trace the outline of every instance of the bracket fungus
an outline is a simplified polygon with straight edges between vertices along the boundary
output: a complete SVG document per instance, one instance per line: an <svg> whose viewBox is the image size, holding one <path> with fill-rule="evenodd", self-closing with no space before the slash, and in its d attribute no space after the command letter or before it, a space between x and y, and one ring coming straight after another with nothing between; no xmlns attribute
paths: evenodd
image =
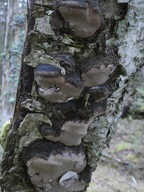
<svg viewBox="0 0 144 192"><path fill-rule="evenodd" d="M82 120L76 121L68 121L64 123L60 129L61 133L58 133L55 128L48 125L41 125L39 128L40 132L44 138L45 138L51 141L56 142L58 141L66 145L67 146L77 146L81 144L81 139L85 136L86 136L88 128L94 119L94 117L92 117L87 121Z"/></svg>
<svg viewBox="0 0 144 192"><path fill-rule="evenodd" d="M100 102L104 100L111 94L112 94L112 89L109 85L109 84L106 83L100 86L97 86L91 87L87 89L86 88L85 94L84 92L85 97L89 97L89 101L91 101Z"/></svg>
<svg viewBox="0 0 144 192"><path fill-rule="evenodd" d="M85 87L92 87L101 85L105 83L110 77L110 75L114 70L117 64L117 59L115 57L109 56L104 57L98 56L100 57L91 59L85 63L82 67L82 80L83 82Z"/></svg>
<svg viewBox="0 0 144 192"><path fill-rule="evenodd" d="M60 63L60 64L64 69L65 67L66 72L70 72L75 71L75 62L73 58L69 55L65 54L58 54L60 55L56 56L56 58Z"/></svg>
<svg viewBox="0 0 144 192"><path fill-rule="evenodd" d="M63 27L63 22L62 18L61 18L59 13L55 12L52 12L50 19L50 23L52 30L56 33L54 34L59 35L60 31Z"/></svg>
<svg viewBox="0 0 144 192"><path fill-rule="evenodd" d="M65 102L71 99L75 99L79 98L81 93L83 89L83 85L80 78L77 74L71 74L69 78L64 77L61 73L60 69L55 66L54 66L47 64L39 64L36 68L34 73L35 79L35 80L37 83L38 87L38 91L39 95L48 101L52 102L53 103L60 103Z"/></svg>
<svg viewBox="0 0 144 192"><path fill-rule="evenodd" d="M80 1L73 0L71 1L67 0L63 0L61 1L57 0L55 4L56 11L63 17L66 26L68 26L73 33L78 37L83 38L87 38L91 37L98 31L102 24L102 18L100 9L98 3L93 1L88 3L88 2L84 0Z"/></svg>
<svg viewBox="0 0 144 192"><path fill-rule="evenodd" d="M74 147L72 148L65 147L57 143L53 144L50 142L45 142L41 140L39 140L33 144L23 152L23 158L25 163L26 163L28 175L30 179L31 182L36 190L40 192L57 192L55 191L62 192L70 192L83 190L86 186L87 185L86 181L80 179L79 174L85 169L86 163L85 154L83 149Z"/></svg>

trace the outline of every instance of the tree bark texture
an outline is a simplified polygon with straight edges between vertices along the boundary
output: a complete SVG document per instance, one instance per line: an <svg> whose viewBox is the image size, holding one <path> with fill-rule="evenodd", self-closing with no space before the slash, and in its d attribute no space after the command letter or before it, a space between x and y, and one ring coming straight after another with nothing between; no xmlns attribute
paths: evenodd
<svg viewBox="0 0 144 192"><path fill-rule="evenodd" d="M141 0L113 0L107 1L99 0L74 0L70 1L66 0L59 1L43 0L32 0L28 2L28 25L22 59L22 66L18 88L16 106L13 120L10 131L8 134L5 146L2 164L2 174L1 187L3 192L32 192L36 191L41 192L61 192L86 191L88 185L91 179L91 174L95 169L103 148L109 145L110 140L115 130L115 125L118 119L121 115L122 103L125 98L129 96L136 85L136 81L141 74L141 69L143 65L143 48L144 30L142 22L144 21L144 2Z"/></svg>

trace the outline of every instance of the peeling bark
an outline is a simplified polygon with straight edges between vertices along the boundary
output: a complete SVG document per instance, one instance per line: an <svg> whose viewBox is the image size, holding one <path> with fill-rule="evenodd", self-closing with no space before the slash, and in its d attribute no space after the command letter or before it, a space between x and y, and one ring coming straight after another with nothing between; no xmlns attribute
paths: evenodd
<svg viewBox="0 0 144 192"><path fill-rule="evenodd" d="M142 0L120 1L111 0L110 2L104 1L88 1L84 0L68 1L46 1L32 0L28 2L28 28L24 48L22 60L22 66L18 89L16 105L14 116L10 131L7 137L2 164L2 191L8 192L13 191L33 192L36 191L42 192L71 191L86 191L88 185L91 179L91 174L95 169L103 148L109 145L110 140L115 130L115 125L121 114L122 102L132 91L137 79L140 75L140 70L143 65L143 46L142 41L144 38L143 27L144 13L143 14L144 3Z"/></svg>

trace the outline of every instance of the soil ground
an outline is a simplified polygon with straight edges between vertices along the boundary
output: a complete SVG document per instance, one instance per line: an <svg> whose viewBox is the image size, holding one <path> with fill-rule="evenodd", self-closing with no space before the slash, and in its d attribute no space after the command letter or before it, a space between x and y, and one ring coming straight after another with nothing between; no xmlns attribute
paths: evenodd
<svg viewBox="0 0 144 192"><path fill-rule="evenodd" d="M133 120L127 119L129 120L120 120L118 124L116 133L111 142L110 148L103 151L102 157L98 164L97 170L93 173L92 181L89 188L88 187L88 192L144 192L144 120Z"/></svg>

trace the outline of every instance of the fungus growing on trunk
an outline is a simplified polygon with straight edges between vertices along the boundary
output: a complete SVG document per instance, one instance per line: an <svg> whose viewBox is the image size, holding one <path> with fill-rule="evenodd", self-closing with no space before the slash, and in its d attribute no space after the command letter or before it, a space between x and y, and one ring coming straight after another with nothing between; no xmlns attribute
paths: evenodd
<svg viewBox="0 0 144 192"><path fill-rule="evenodd" d="M48 125L47 126L41 125L39 128L40 132L44 138L45 138L51 141L56 142L58 141L66 145L67 146L77 146L81 144L81 139L85 136L86 136L88 128L94 119L96 117L92 117L87 121L82 120L76 121L68 121L63 124L60 130L61 132L61 134L57 133L54 127L52 127Z"/></svg>
<svg viewBox="0 0 144 192"><path fill-rule="evenodd" d="M68 26L73 33L78 37L83 38L88 38L94 35L101 26L102 24L102 19L100 9L97 2L89 3L88 4L85 0L81 1L77 1L73 0L72 1L64 0L61 1L57 0L55 4L56 11L58 11L63 18L66 26Z"/></svg>
<svg viewBox="0 0 144 192"><path fill-rule="evenodd" d="M93 101L100 102L104 100L112 93L112 89L109 85L109 84L106 83L100 86L91 87L85 90L85 94L84 92L85 97L89 97L89 101Z"/></svg>
<svg viewBox="0 0 144 192"><path fill-rule="evenodd" d="M34 73L35 77L35 81L37 82L38 88L38 92L40 96L49 101L53 103L60 103L65 102L71 99L78 99L83 89L83 85L80 78L77 74L72 74L69 76L71 77L66 79L61 73L60 69L55 66L54 66L47 64L39 64L36 68Z"/></svg>
<svg viewBox="0 0 144 192"><path fill-rule="evenodd" d="M86 122L84 121L79 122L69 121L64 124L61 129L62 132L60 138L60 142L61 142L68 146L77 146L81 144L81 140L87 133L88 128L94 119L94 117L93 117L89 119L90 120Z"/></svg>
<svg viewBox="0 0 144 192"><path fill-rule="evenodd" d="M95 118L95 117L100 116L104 114L106 110L107 103L106 99L100 102L95 102L95 100L91 99L87 101L86 108L83 113L88 115L87 116L86 119L82 118L77 118L76 120L74 115L70 120L66 121L63 121L63 122L56 125L53 123L52 122L52 126L48 124L41 124L39 127L39 131L42 137L43 137L50 141L54 142L58 142L62 143L67 146L77 146L81 144L83 138L87 135L88 129L91 124ZM77 107L77 111L79 110ZM78 112L74 112L75 114ZM82 112L81 115L82 117Z"/></svg>
<svg viewBox="0 0 144 192"><path fill-rule="evenodd" d="M107 67L101 66L101 68L99 69L93 68L86 72L82 74L82 76L83 82L86 87L89 87L101 85L106 82L109 78L109 76L112 72L113 68L113 66L109 66Z"/></svg>
<svg viewBox="0 0 144 192"><path fill-rule="evenodd" d="M75 71L75 62L73 58L69 55L65 54L58 54L60 55L56 56L56 58L60 63L61 66L65 68L66 72L70 72Z"/></svg>
<svg viewBox="0 0 144 192"><path fill-rule="evenodd" d="M84 150L81 148L77 148L75 147L71 148L65 147L57 143L52 144L51 142L45 142L41 140L38 140L28 148L24 150L23 155L24 162L26 163L27 169L28 174L31 182L34 186L35 189L40 192L57 192L55 191L62 192L66 192L70 191L70 192L82 190L84 189L87 183L83 180L81 180L79 175L84 169L86 165L86 162Z"/></svg>
<svg viewBox="0 0 144 192"><path fill-rule="evenodd" d="M114 70L117 64L117 60L116 58L112 56L108 56L104 57L105 56L100 56L97 58L93 58L87 61L82 67L82 79L85 87L92 87L104 84L110 77L110 75Z"/></svg>
<svg viewBox="0 0 144 192"><path fill-rule="evenodd" d="M54 34L59 35L60 30L63 28L63 21L61 17L59 16L61 15L56 12L52 12L50 19L50 23L52 30L56 33Z"/></svg>

